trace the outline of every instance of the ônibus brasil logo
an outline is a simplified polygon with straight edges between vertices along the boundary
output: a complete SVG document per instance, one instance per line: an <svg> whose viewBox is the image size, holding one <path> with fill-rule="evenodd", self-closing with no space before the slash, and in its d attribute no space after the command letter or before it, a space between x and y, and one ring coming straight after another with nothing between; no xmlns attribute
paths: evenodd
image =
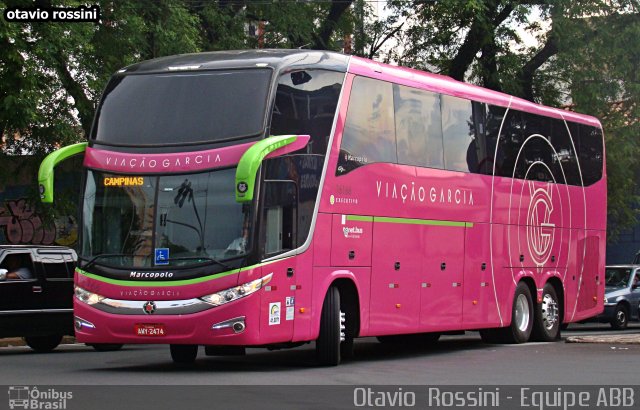
<svg viewBox="0 0 640 410"><path fill-rule="evenodd" d="M62 410L67 409L68 401L73 399L73 393L69 391L62 391L55 388L40 389L36 386L32 387L28 386L9 386L8 391L9 408L13 410L18 408L27 410L32 409L58 409Z"/></svg>
<svg viewBox="0 0 640 410"><path fill-rule="evenodd" d="M526 229L527 241L531 257L538 267L543 266L549 258L551 253L555 234L555 224L551 223L551 216L553 212L552 193L552 187L549 183L546 188L535 188L534 182L529 182L531 197L527 217L527 227Z"/></svg>

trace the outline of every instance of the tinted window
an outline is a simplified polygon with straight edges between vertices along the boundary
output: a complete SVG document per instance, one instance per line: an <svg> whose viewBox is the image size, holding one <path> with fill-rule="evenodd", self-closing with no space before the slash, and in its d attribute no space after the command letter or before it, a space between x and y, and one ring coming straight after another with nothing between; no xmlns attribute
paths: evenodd
<svg viewBox="0 0 640 410"><path fill-rule="evenodd" d="M73 278L73 274L75 266L75 260L71 254L62 254L38 252L38 261L41 262L44 270L45 277L48 279L68 279Z"/></svg>
<svg viewBox="0 0 640 410"><path fill-rule="evenodd" d="M567 124L563 121L558 119L551 119L552 131L551 141L556 151L553 158L551 166L558 183L565 183L573 185L580 185L580 178L576 154L577 142L574 138L572 142L572 136L567 128Z"/></svg>
<svg viewBox="0 0 640 410"><path fill-rule="evenodd" d="M97 125L94 130L94 138L99 141L128 145L157 143L172 144L214 141L258 134L262 131L271 70L256 69L250 70L196 72L118 76L111 80L104 94L102 104L97 114Z"/></svg>
<svg viewBox="0 0 640 410"><path fill-rule="evenodd" d="M312 136L306 152L325 155L331 130L344 77L344 73L319 70L308 70L289 73L280 77L271 122L270 135L283 135L294 134Z"/></svg>
<svg viewBox="0 0 640 410"><path fill-rule="evenodd" d="M292 180L297 184L299 204L297 215L297 244L304 243L309 233L320 182L329 139L344 77L344 73L319 70L307 70L284 74L280 78L272 114L270 135L298 134L311 136L311 140L305 149L289 155L275 158L265 161L265 178L273 180Z"/></svg>
<svg viewBox="0 0 640 410"><path fill-rule="evenodd" d="M297 189L296 184L292 181L265 181L264 198L264 212L263 217L264 221L263 240L264 248L262 253L266 256L271 256L294 249L297 245L296 243L297 197L296 193Z"/></svg>
<svg viewBox="0 0 640 410"><path fill-rule="evenodd" d="M602 178L603 164L603 139L601 130L591 126L581 124L579 127L579 160L584 184L589 185L594 184Z"/></svg>
<svg viewBox="0 0 640 410"><path fill-rule="evenodd" d="M402 86L394 85L395 126L396 130L398 163L420 166L439 168L443 168L443 155L442 130L440 106L440 95L433 93Z"/></svg>
<svg viewBox="0 0 640 410"><path fill-rule="evenodd" d="M522 122L522 144L517 151L513 151L516 155L514 173L514 177L524 179L545 182L553 182L554 180L550 166L552 164L553 150L549 142L550 141L551 123L549 118L529 113L521 113L520 115Z"/></svg>
<svg viewBox="0 0 640 410"><path fill-rule="evenodd" d="M496 160L496 175L506 177L516 177L515 170L516 160L520 149L524 141L524 125L522 116L520 112L513 110L504 111L506 109L496 107L495 111L496 115L496 122L500 121L494 129L496 133L502 128L499 140L498 154Z"/></svg>
<svg viewBox="0 0 640 410"><path fill-rule="evenodd" d="M475 138L475 131L471 101L455 97L442 95L442 128L444 144L444 155L445 165L447 169L457 171L464 171L468 172L470 167L467 161L468 149L474 150L472 144Z"/></svg>
<svg viewBox="0 0 640 410"><path fill-rule="evenodd" d="M353 83L346 120L345 122L337 171L337 175L341 175L361 165L378 162L397 163L392 85L393 84L363 77L356 77Z"/></svg>

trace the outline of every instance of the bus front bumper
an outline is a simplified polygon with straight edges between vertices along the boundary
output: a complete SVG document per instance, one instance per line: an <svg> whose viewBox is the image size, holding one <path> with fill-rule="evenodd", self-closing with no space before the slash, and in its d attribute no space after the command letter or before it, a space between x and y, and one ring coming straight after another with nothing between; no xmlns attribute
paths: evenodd
<svg viewBox="0 0 640 410"><path fill-rule="evenodd" d="M77 342L90 344L99 343L144 344L187 344L210 345L240 345L244 346L260 344L259 339L260 334L259 323L260 312L258 295L252 295L242 299L195 313L187 314L155 314L148 309L149 313L145 314L146 310L140 309L141 314L120 314L103 311L74 298L74 324Z"/></svg>

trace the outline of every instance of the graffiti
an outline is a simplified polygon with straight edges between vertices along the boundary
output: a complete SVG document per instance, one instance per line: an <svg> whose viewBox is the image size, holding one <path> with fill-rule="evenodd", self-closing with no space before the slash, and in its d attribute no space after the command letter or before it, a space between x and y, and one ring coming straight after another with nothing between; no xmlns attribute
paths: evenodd
<svg viewBox="0 0 640 410"><path fill-rule="evenodd" d="M0 207L0 227L4 232L5 239L8 244L22 244L45 245L55 244L69 246L75 243L77 239L77 225L74 218L69 216L58 218L51 224L45 224L43 218L35 212L33 205L25 198L14 200L8 200L4 202L4 207Z"/></svg>

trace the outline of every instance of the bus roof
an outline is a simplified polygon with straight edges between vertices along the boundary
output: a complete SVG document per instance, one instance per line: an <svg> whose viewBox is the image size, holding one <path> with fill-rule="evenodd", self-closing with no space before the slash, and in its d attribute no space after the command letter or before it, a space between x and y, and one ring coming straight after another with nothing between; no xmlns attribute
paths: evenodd
<svg viewBox="0 0 640 410"><path fill-rule="evenodd" d="M356 74L432 91L494 105L511 108L540 115L586 124L601 128L599 120L595 117L555 108L548 107L506 94L455 80L450 77L421 71L409 68L393 66L353 56L349 66L349 72Z"/></svg>
<svg viewBox="0 0 640 410"><path fill-rule="evenodd" d="M222 51L175 55L144 61L127 67L118 72L123 73L136 73L159 72L187 70L206 70L240 68L270 67L278 71L288 71L307 67L322 68L346 73L350 56L328 51L274 49L262 49L256 50L249 50Z"/></svg>
<svg viewBox="0 0 640 410"><path fill-rule="evenodd" d="M119 73L142 73L191 70L270 67L279 72L283 72L307 68L322 68L342 72L348 71L355 74L392 82L495 105L590 125L601 128L600 122L596 118L574 112L545 106L499 92L455 80L449 77L408 68L389 65L358 57L328 51L273 49L249 49L247 50L221 51L177 55L158 58L137 63L120 70Z"/></svg>

